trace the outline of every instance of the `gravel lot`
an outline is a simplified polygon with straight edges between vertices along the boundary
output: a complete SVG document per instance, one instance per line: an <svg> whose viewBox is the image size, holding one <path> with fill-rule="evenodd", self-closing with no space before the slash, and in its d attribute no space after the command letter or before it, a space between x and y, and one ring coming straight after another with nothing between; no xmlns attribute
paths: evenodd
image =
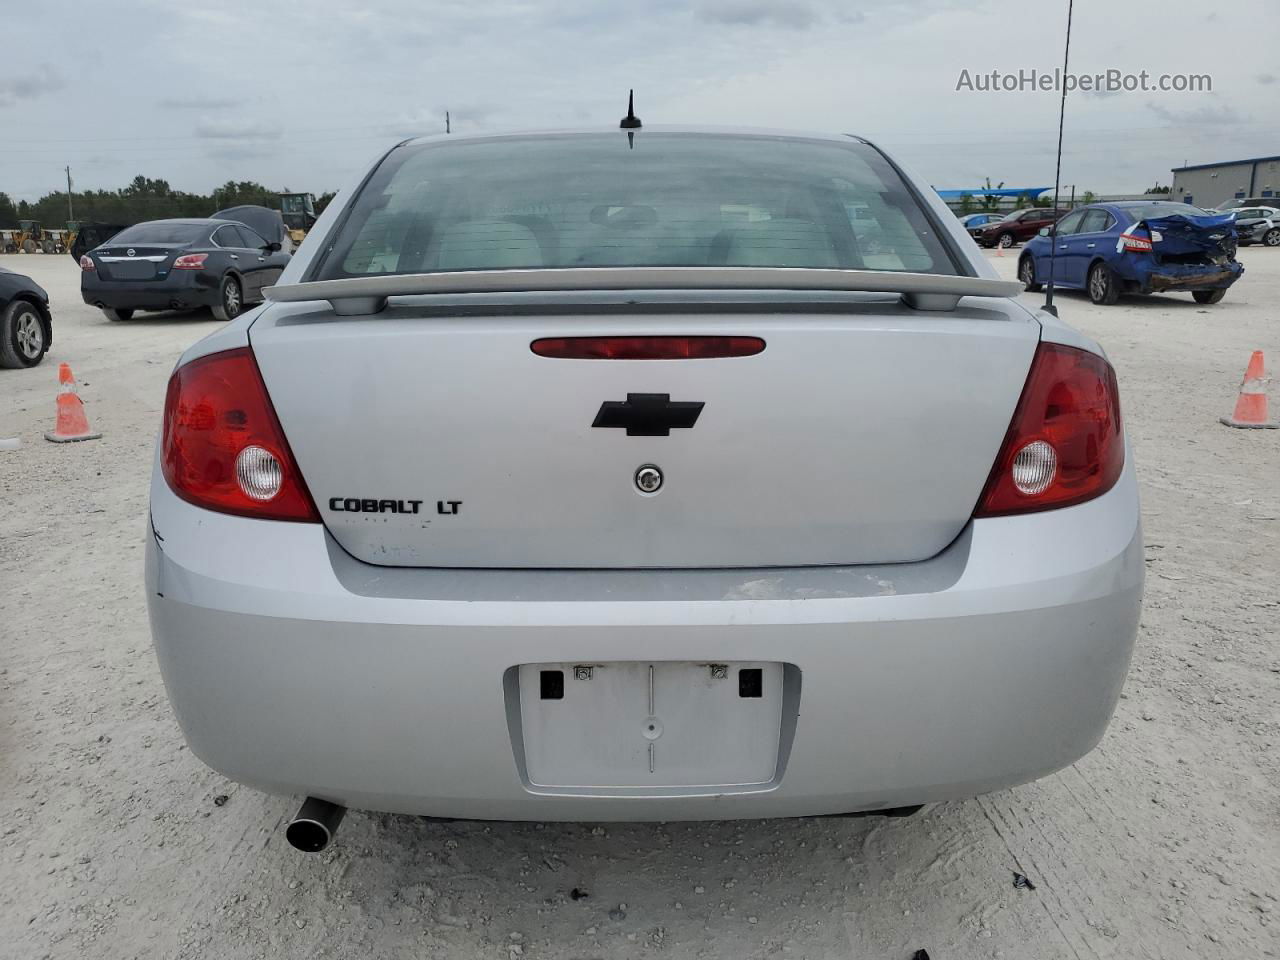
<svg viewBox="0 0 1280 960"><path fill-rule="evenodd" d="M31 274L52 293L56 339L46 363L29 371L0 370L0 438L19 436L23 445L0 461L0 957L418 958L427 957L804 957L908 958L921 947L933 958L1252 958L1280 956L1280 434L1229 430L1216 421L1231 408L1250 350L1266 348L1273 370L1280 361L1280 250L1243 249L1247 274L1220 306L1198 307L1185 295L1130 300L1097 309L1076 293L1061 296L1062 315L1106 345L1118 369L1143 494L1149 577L1138 649L1119 712L1100 747L1069 770L1008 792L931 808L909 820L844 819L656 825L454 824L353 812L328 852L308 858L287 847L281 828L297 801L238 788L191 757L171 715L150 646L141 583L147 480L166 380L178 351L218 326L207 314L159 315L114 325L79 301L77 266L66 256L2 256L0 265ZM100 441L50 445L58 360L71 362ZM1031 877L1036 890L1014 889L1014 870ZM1012 278L1017 254L993 260Z"/></svg>

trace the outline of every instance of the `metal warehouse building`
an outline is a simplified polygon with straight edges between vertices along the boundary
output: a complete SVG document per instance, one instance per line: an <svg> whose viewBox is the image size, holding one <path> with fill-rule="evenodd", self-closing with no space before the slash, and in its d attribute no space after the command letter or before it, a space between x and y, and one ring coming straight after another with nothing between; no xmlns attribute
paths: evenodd
<svg viewBox="0 0 1280 960"><path fill-rule="evenodd" d="M1210 208L1234 198L1259 197L1280 199L1280 156L1265 157L1210 164L1203 164L1172 169L1173 181L1170 198L1205 208Z"/></svg>

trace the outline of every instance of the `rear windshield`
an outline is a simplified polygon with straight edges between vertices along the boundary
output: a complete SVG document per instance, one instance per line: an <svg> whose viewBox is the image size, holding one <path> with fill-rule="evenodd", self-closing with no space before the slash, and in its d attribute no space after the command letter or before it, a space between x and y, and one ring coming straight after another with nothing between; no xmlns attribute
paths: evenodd
<svg viewBox="0 0 1280 960"><path fill-rule="evenodd" d="M638 132L631 146L623 133L512 138L405 146L392 152L363 188L314 277L318 279L425 272L539 268L658 266L748 266L861 269L958 274L933 225L903 181L876 150L857 141L833 142L776 137Z"/></svg>
<svg viewBox="0 0 1280 960"><path fill-rule="evenodd" d="M143 223L125 229L111 238L111 243L153 243L157 244L193 242L209 232L208 225L161 223Z"/></svg>
<svg viewBox="0 0 1280 960"><path fill-rule="evenodd" d="M1158 218L1164 216L1179 215L1200 217L1214 215L1203 209L1186 204L1169 202L1136 206L1124 207L1125 212L1135 220L1142 220L1150 218Z"/></svg>

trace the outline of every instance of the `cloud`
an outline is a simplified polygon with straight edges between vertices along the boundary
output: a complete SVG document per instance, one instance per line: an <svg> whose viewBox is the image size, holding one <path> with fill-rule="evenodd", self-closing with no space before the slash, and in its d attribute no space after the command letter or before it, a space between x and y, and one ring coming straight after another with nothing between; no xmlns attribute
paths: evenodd
<svg viewBox="0 0 1280 960"><path fill-rule="evenodd" d="M19 77L19 78L0 81L0 107L11 106L21 101L32 99L38 96L43 92L42 85L37 81L27 78Z"/></svg>
<svg viewBox="0 0 1280 960"><path fill-rule="evenodd" d="M769 25L794 29L806 29L818 21L819 16L810 5L799 0L705 0L697 6L697 17L707 22L731 26L754 26Z"/></svg>
<svg viewBox="0 0 1280 960"><path fill-rule="evenodd" d="M239 144L232 142L221 142L213 146L206 152L206 156L223 164L232 164L250 160L255 160L275 156L277 151L273 149L269 149L259 144Z"/></svg>
<svg viewBox="0 0 1280 960"><path fill-rule="evenodd" d="M161 108L174 109L221 110L237 106L241 102L233 98L195 96L162 98L157 102Z"/></svg>
<svg viewBox="0 0 1280 960"><path fill-rule="evenodd" d="M205 118L196 125L193 132L197 138L216 140L279 140L282 136L282 131L277 125L266 120L250 121L234 119L218 120Z"/></svg>
<svg viewBox="0 0 1280 960"><path fill-rule="evenodd" d="M0 108L13 106L63 89L65 83L60 73L46 63L42 63L25 75L5 77L0 76Z"/></svg>
<svg viewBox="0 0 1280 960"><path fill-rule="evenodd" d="M445 132L445 115L447 110L450 116L452 131L456 133L480 131L511 124L495 123L503 117L500 108L491 104L458 103L445 105L436 105L406 112L386 123L376 127L377 133L392 139L422 136Z"/></svg>
<svg viewBox="0 0 1280 960"><path fill-rule="evenodd" d="M1168 124L1179 126L1225 126L1246 123L1247 119L1230 106L1217 104L1182 110L1171 109L1160 104L1148 102L1145 106L1152 113Z"/></svg>
<svg viewBox="0 0 1280 960"><path fill-rule="evenodd" d="M0 176L10 193L30 179L33 199L56 185L56 170L69 162L87 184L114 189L142 170L181 189L202 192L232 177L320 192L356 180L379 153L403 137L442 131L444 109L452 111L454 132L582 126L615 130L631 87L645 123L720 123L858 132L884 144L932 183L961 185L985 178L1036 184L1053 165L1057 128L1056 97L1034 93L998 98L952 94L957 74L1000 56L994 26L1012 9L1006 0L667 0L613 5L593 0L436 0L312 0L293 31L244 29L265 7L260 0L225 0L215 5L133 0L139 17L80 17L74 0L27 0L20 16L0 17L8 43L6 68L0 71L0 108L9 154L0 152ZM1272 98L1280 86L1280 63L1241 60L1237 24L1275 22L1278 0L1237 0L1213 22L1199 12L1132 66L1159 71L1213 71L1220 95L1157 93L1071 96L1063 178L1099 193L1135 190L1190 153L1253 156L1275 153ZM1076 4L1072 62L1082 73L1133 63L1133 38L1149 28L1151 3ZM1024 65L1050 69L1058 62L1066 6L1055 4L1052 18L1030 26L1036 52ZM103 87L110 86L110 110L85 108Z"/></svg>

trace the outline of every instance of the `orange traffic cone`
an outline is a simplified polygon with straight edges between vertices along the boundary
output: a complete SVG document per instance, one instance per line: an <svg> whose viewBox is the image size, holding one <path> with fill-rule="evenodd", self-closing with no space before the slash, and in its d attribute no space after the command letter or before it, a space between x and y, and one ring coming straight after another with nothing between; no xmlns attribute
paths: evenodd
<svg viewBox="0 0 1280 960"><path fill-rule="evenodd" d="M1263 350L1254 351L1245 372L1233 416L1220 418L1220 422L1226 425L1239 428L1264 429L1280 429L1280 423L1269 420L1266 385L1270 380L1264 376L1264 359Z"/></svg>
<svg viewBox="0 0 1280 960"><path fill-rule="evenodd" d="M45 438L52 442L62 443L100 438L103 434L91 431L82 402L77 393L75 380L68 364L62 363L59 368L60 391L57 397L57 412L55 431L45 433Z"/></svg>

